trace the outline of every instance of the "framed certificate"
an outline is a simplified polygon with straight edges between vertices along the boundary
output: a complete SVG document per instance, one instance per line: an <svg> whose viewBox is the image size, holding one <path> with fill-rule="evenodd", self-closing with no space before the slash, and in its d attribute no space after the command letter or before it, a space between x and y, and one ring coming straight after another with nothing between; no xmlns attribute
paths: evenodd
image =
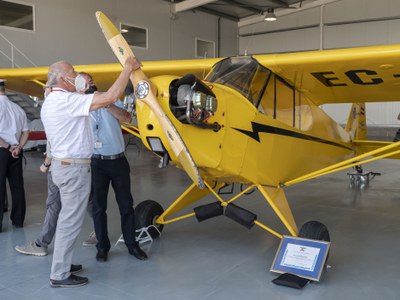
<svg viewBox="0 0 400 300"><path fill-rule="evenodd" d="M315 281L319 281L322 271L324 265L326 260L330 245L330 242L289 236L283 236L272 265L270 271L280 273L289 273Z"/></svg>

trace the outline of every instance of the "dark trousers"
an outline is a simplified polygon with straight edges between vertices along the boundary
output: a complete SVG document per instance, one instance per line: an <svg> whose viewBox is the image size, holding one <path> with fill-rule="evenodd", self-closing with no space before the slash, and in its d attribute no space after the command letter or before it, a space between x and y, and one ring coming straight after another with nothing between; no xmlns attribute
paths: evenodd
<svg viewBox="0 0 400 300"><path fill-rule="evenodd" d="M398 129L393 140L393 142L397 142L400 141L400 129Z"/></svg>
<svg viewBox="0 0 400 300"><path fill-rule="evenodd" d="M22 228L25 219L26 207L24 186L22 164L22 155L18 158L13 158L11 154L8 150L4 148L0 148L0 212L3 212L4 208L6 188L6 179L8 179L10 189L11 193L12 205L10 218L12 222L12 224ZM4 213L0 213L0 232L2 228L3 214Z"/></svg>
<svg viewBox="0 0 400 300"><path fill-rule="evenodd" d="M91 162L92 174L92 189L93 211L93 218L96 235L98 242L96 247L100 251L109 251L111 247L110 241L108 236L107 221L107 199L110 181L113 188L118 205L121 219L121 228L125 243L129 249L136 245L135 236L135 215L133 205L133 199L131 194L130 177L130 169L128 161L124 156L114 160L103 160L96 158L92 158Z"/></svg>
<svg viewBox="0 0 400 300"><path fill-rule="evenodd" d="M7 212L8 210L8 195L6 190L5 189L4 203L3 212Z"/></svg>

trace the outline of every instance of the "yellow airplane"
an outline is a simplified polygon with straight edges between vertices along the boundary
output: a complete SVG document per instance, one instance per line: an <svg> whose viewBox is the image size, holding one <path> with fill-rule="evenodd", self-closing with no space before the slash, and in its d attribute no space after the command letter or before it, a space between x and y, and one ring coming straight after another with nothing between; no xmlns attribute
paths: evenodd
<svg viewBox="0 0 400 300"><path fill-rule="evenodd" d="M195 181L164 210L157 202L150 200L139 203L136 208L137 222L140 227L154 226L161 232L165 225L185 219L194 217L201 221L222 214L249 228L256 225L281 239L284 233L280 233L256 218L257 214L235 204L235 201L253 189L257 190L271 207L291 235L325 240L329 240L329 233L322 223L315 221L308 222L298 229L284 192L286 187L327 174L383 158L399 158L400 144L366 140L366 102L400 101L400 45L368 47L272 55L260 55L210 59L143 62L142 70L150 79L159 106L172 123L191 155L205 186L201 188ZM159 119L148 104L138 100L136 108L138 127L125 123L124 128L140 138L144 145L161 158L164 166L169 163L179 168L185 169L176 155ZM48 67L42 68L0 69L0 78L7 79L9 89L35 96L42 96L42 86L46 79ZM119 64L77 65L76 70L92 73L101 91L108 88L122 69ZM328 103L353 103L345 129L333 121L319 106ZM220 188L233 183L243 184L248 187L226 200L217 193ZM182 215L181 211L209 194L215 195L216 201L195 207L192 213ZM154 230L151 235L157 236L159 232Z"/></svg>

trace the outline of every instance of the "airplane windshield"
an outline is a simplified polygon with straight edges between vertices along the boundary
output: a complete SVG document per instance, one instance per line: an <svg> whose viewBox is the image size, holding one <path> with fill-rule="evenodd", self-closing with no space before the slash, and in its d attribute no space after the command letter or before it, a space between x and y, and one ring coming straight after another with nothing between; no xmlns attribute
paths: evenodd
<svg viewBox="0 0 400 300"><path fill-rule="evenodd" d="M227 58L217 63L206 77L206 81L207 81L224 85L236 90L240 93L256 106L257 106L264 90L270 74L270 71L264 67L258 64L255 60L250 57L238 57L234 58Z"/></svg>

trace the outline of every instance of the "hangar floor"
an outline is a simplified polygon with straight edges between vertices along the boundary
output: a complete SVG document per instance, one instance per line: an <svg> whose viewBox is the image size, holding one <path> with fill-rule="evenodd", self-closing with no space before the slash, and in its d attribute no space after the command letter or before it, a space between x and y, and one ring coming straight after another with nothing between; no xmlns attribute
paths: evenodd
<svg viewBox="0 0 400 300"><path fill-rule="evenodd" d="M295 299L400 299L400 238L400 198L399 194L400 162L387 160L371 164L368 168L383 175L377 177L364 189L350 187L345 171L288 188L286 192L298 224L314 219L323 222L329 229L332 241L329 262L330 268L323 272L320 283L312 283L299 290L274 285L271 281L278 275L269 271L279 243L277 238L257 227L249 230L225 217L219 217L200 223L193 218L170 224L165 227L161 238L143 247L149 255L149 261L142 262L129 255L125 246L121 244L113 247L107 263L100 263L95 260L96 248L85 248L81 245L93 228L91 222L87 217L75 248L74 263L83 263L84 269L81 275L89 278L89 284L83 287L70 289L53 289L48 286L53 247L49 247L50 255L43 257L24 256L15 251L13 247L34 239L39 234L45 211L46 177L37 170L42 161L42 154L37 152L25 153L27 164L24 172L27 201L27 214L24 229L13 229L9 219L9 212L5 213L0 241L0 299L11 299L138 299ZM157 200L165 207L183 190L189 181L183 172L170 166L161 170L157 168L158 160L146 150L140 151L135 147L129 146L127 153L132 169L133 192L136 203L149 199ZM265 201L256 192L239 201L240 205L258 214L258 219L280 232L286 232ZM109 234L114 244L120 236L119 216L112 191L109 196Z"/></svg>

